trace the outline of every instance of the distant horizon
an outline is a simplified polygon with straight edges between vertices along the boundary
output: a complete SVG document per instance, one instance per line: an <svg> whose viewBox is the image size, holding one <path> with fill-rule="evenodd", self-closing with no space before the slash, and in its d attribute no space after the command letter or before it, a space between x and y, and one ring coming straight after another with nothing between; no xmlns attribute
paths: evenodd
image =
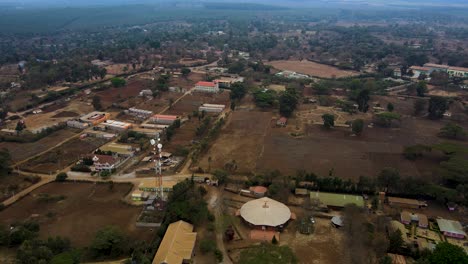
<svg viewBox="0 0 468 264"><path fill-rule="evenodd" d="M439 7L468 7L468 2L464 0L411 0L411 2L400 0L369 0L367 1L359 0L275 0L271 1L267 0L245 0L241 1L227 0L83 0L79 1L67 0L21 0L17 1L11 0L0 0L0 5L15 8L47 8L51 7L55 8L60 7L84 7L130 5L140 4L159 5L157 4L184 6L183 5L197 4L201 5L205 3L232 3L241 4L245 3L294 7L368 7L372 8L385 7L409 7L416 8Z"/></svg>

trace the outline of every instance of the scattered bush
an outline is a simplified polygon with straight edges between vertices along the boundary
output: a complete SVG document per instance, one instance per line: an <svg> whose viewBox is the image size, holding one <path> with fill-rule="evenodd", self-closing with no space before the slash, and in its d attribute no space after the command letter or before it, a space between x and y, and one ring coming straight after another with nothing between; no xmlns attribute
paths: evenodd
<svg viewBox="0 0 468 264"><path fill-rule="evenodd" d="M65 181L68 177L67 173L63 172L60 173L56 175L56 179L55 180L59 182L61 182Z"/></svg>

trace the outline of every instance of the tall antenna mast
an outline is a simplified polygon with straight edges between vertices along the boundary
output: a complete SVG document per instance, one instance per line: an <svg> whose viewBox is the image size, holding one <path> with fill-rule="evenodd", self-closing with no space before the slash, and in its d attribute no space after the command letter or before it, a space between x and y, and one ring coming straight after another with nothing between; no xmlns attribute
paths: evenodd
<svg viewBox="0 0 468 264"><path fill-rule="evenodd" d="M156 133L155 138L150 140L151 145L153 146L153 150L155 158L155 167L156 177L155 177L157 189L157 194L161 200L164 200L163 191L163 186L162 169L161 162L162 156L161 151L162 153L162 144L159 142L161 141L159 133Z"/></svg>

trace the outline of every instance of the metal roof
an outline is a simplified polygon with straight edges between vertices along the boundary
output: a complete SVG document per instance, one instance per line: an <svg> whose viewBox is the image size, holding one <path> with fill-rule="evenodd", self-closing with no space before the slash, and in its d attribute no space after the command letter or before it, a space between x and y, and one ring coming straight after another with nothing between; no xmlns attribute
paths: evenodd
<svg viewBox="0 0 468 264"><path fill-rule="evenodd" d="M449 232L449 233L461 235L466 236L466 235L460 222L451 220L443 219L437 219L437 221L440 231L445 232Z"/></svg>
<svg viewBox="0 0 468 264"><path fill-rule="evenodd" d="M193 225L190 224L181 220L169 225L167 230L155 256L152 263L155 264L167 263L168 264L178 264L183 263L184 260L189 260L191 259L196 240L197 233L193 232Z"/></svg>
<svg viewBox="0 0 468 264"><path fill-rule="evenodd" d="M254 225L263 226L270 226L275 227L286 223L291 217L291 212L289 208L284 204L274 200L267 197L264 197L259 199L253 200L246 203L241 207L240 212L241 217L246 221Z"/></svg>

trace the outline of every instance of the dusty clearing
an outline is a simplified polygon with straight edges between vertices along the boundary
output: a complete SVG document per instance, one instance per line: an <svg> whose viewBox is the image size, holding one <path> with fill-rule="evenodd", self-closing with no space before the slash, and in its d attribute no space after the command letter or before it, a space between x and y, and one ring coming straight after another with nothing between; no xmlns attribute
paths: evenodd
<svg viewBox="0 0 468 264"><path fill-rule="evenodd" d="M130 80L126 86L117 88L109 88L103 91L100 91L95 94L102 98L101 100L103 107L108 107L115 103L121 102L131 97L138 96L141 90L145 89L149 81L141 80Z"/></svg>
<svg viewBox="0 0 468 264"><path fill-rule="evenodd" d="M129 184L114 184L112 191L108 184L76 183L67 182L65 183L50 183L36 190L21 200L1 212L0 213L0 222L5 225L9 225L15 222L30 219L32 215L39 215L33 219L38 221L40 225L40 237L45 238L52 236L59 236L68 237L74 246L80 247L89 245L94 236L96 231L108 225L114 225L118 226L127 234L135 239L148 241L152 238L153 233L146 229L136 229L135 222L141 210L140 207L127 205L120 201L133 187ZM38 199L38 194L48 194L50 196L56 197L61 195L65 196L65 200L45 202Z"/></svg>
<svg viewBox="0 0 468 264"><path fill-rule="evenodd" d="M42 173L54 173L58 170L62 169L70 165L77 160L83 155L89 154L94 150L98 148L102 145L108 141L102 139L94 138L90 138L80 139L77 138L67 142L62 145L51 150L45 153L38 157L33 159L22 165L22 168L28 171Z"/></svg>
<svg viewBox="0 0 468 264"><path fill-rule="evenodd" d="M194 111L198 111L199 106L205 103L216 104L222 104L229 108L229 91L222 91L224 92L214 94L208 93L194 92L186 96L180 100L167 111L165 112L168 114L175 115L179 115L190 114Z"/></svg>
<svg viewBox="0 0 468 264"><path fill-rule="evenodd" d="M224 130L201 161L200 166L204 168L208 168L208 156L212 158L211 165L212 168L223 168L226 163L235 160L238 165L237 173L251 173L256 170L256 164L258 159L262 156L265 151L262 143L268 132L270 130L273 114L268 112L246 112L235 111L230 116Z"/></svg>
<svg viewBox="0 0 468 264"><path fill-rule="evenodd" d="M337 78L355 76L359 74L358 72L338 69L338 68L310 61L304 60L300 61L288 60L281 60L277 61L266 62L279 70L286 70L293 71L304 74L307 74L311 76L323 78Z"/></svg>
<svg viewBox="0 0 468 264"><path fill-rule="evenodd" d="M43 109L43 112L39 114L31 114L27 115L24 119L28 130L35 131L39 131L46 128L71 119L89 112L93 111L93 107L89 105L84 102L77 100L71 101L73 102L62 104L54 104ZM16 125L15 122L9 123L9 128L13 130Z"/></svg>
<svg viewBox="0 0 468 264"><path fill-rule="evenodd" d="M299 223L299 221L292 222L286 231L281 234L281 239L280 244L289 246L292 248L298 259L298 263L309 264L336 263L341 263L343 264L350 263L346 251L341 249L345 247L344 236L343 231L331 226L330 219L324 218L316 218L315 230L313 234L309 235L305 235L301 234L296 230Z"/></svg>
<svg viewBox="0 0 468 264"><path fill-rule="evenodd" d="M65 140L76 135L79 130L71 129L63 129L50 134L50 135L35 142L29 143L3 142L0 143L0 148L4 148L8 149L11 155L14 162L18 162L27 158L35 155L55 146Z"/></svg>
<svg viewBox="0 0 468 264"><path fill-rule="evenodd" d="M34 177L28 177L23 175L15 174L9 174L11 175L4 176L2 177L2 181L0 183L0 202L2 202L19 192L27 188L33 184L32 182Z"/></svg>
<svg viewBox="0 0 468 264"><path fill-rule="evenodd" d="M275 170L291 175L302 169L322 175L327 175L331 172L334 176L351 179L357 179L360 175L375 176L385 167L393 167L399 169L402 175L426 177L431 175L434 168L438 161L430 162L411 162L403 158L402 153L405 146L417 144L425 144L429 145L443 141L437 134L446 121L432 121L422 118L403 116L400 128L365 128L362 136L353 136L349 127L339 127L329 130L324 129L320 123L322 113L331 112L336 114L332 108L323 108L313 109L311 105L302 105L295 116L289 119L287 127L279 128L274 125L274 113L251 111L236 111L231 114L223 131L200 162L200 168L208 168L208 157L211 157L211 169L223 168L225 164L235 160L238 167L235 173L244 174L252 174ZM342 125L345 121L363 118L368 124L371 120L371 114L350 115L339 111L337 123ZM410 103L406 101L395 101L396 109L401 109L403 113L408 112ZM377 98L383 102L383 98Z"/></svg>
<svg viewBox="0 0 468 264"><path fill-rule="evenodd" d="M117 63L118 64L114 64L106 66L105 69L107 70L107 74L114 75L122 74L130 71L133 70L132 65L133 64L129 64ZM137 71L140 67L140 65L138 64L136 64L136 69ZM124 72L124 68L127 68L126 72L125 70Z"/></svg>

